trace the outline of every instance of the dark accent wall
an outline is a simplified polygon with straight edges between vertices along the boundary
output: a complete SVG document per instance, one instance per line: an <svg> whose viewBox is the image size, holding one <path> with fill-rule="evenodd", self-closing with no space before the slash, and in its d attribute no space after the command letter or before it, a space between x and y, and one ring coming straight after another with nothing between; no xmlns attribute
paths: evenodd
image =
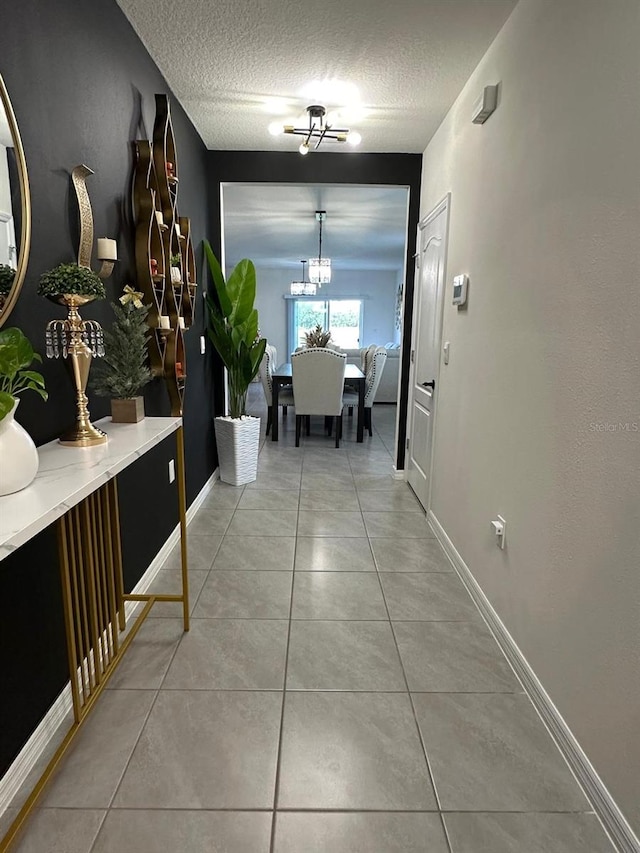
<svg viewBox="0 0 640 853"><path fill-rule="evenodd" d="M57 0L52 4L35 0L0 0L0 69L8 89L23 140L32 196L32 241L27 275L19 300L6 325L20 327L43 354L45 324L50 318L63 316L63 309L35 294L39 275L60 262L74 261L77 255L77 207L70 181L70 169L83 162L96 172L87 182L94 217L95 235L117 238L120 259L111 278L106 281L108 299L83 308L83 316L109 325L112 316L108 302L117 299L125 283L134 283L133 228L130 198L134 151L133 139L151 137L155 111L154 93L169 92L180 173L179 214L190 217L198 265L202 265L201 241L209 232L206 192L207 154L205 146L115 0ZM2 734L0 774L6 769L67 681L55 531L50 528L0 564L0 600L12 603L2 620L0 730ZM133 587L174 528L177 520L176 484L168 485L167 461L175 452L174 436L142 458L119 478L126 585ZM188 372L184 419L188 503L192 501L217 465L212 420L214 391L211 365L200 354L199 337L203 332L202 298L198 299L194 326L185 336ZM45 361L42 366L50 396L46 404L33 394L24 396L17 416L39 445L57 437L74 418L74 393L62 361ZM148 415L169 415L169 400L163 383L156 379L144 393ZM108 414L110 402L89 393L93 420Z"/></svg>
<svg viewBox="0 0 640 853"><path fill-rule="evenodd" d="M219 255L221 235L220 188L223 183L248 182L330 184L354 184L408 186L409 190L409 202L405 294L405 319L403 333L403 353L401 369L401 391L397 467L404 468L408 392L407 378L409 369L414 281L414 260L419 212L422 154L386 154L341 152L337 153L313 152L304 158L296 152L209 151L209 191L211 232L214 249Z"/></svg>

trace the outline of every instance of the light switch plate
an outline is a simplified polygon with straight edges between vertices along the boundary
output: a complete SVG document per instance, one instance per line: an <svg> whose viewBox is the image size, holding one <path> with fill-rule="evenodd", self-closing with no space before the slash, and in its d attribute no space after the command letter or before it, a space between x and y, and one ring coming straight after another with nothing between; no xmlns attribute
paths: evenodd
<svg viewBox="0 0 640 853"><path fill-rule="evenodd" d="M168 469L169 483L173 483L175 480L175 460L171 458L168 465Z"/></svg>
<svg viewBox="0 0 640 853"><path fill-rule="evenodd" d="M205 336L200 336L200 350L201 354L205 354L206 349L206 345Z"/></svg>

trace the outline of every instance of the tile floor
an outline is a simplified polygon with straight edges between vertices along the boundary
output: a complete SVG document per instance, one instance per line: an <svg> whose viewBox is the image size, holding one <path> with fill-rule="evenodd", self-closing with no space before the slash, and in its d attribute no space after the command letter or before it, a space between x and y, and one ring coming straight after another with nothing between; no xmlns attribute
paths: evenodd
<svg viewBox="0 0 640 853"><path fill-rule="evenodd" d="M293 439L294 418L289 417L279 443L263 442L257 481L241 489L217 484L189 527L192 630L183 635L178 605L157 605L16 846L18 853L389 853L603 853L612 849L585 799L430 530L409 488L391 477L395 407L375 407L373 437L356 444L354 423L347 421L343 446L337 451L319 429L296 450ZM178 554L173 553L158 576L155 587L165 590L178 582Z"/></svg>

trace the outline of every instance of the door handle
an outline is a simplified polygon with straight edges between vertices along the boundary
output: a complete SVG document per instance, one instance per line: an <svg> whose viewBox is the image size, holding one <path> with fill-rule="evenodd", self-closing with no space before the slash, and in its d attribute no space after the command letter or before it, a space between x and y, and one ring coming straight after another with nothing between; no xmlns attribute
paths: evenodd
<svg viewBox="0 0 640 853"><path fill-rule="evenodd" d="M428 381L421 383L422 387L429 388L430 388L435 391L435 380L430 380L432 381Z"/></svg>

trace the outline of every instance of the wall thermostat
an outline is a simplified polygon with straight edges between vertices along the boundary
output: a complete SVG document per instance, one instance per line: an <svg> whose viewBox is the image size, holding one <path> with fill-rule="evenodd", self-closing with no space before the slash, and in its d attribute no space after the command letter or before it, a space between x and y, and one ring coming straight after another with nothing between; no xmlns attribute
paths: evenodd
<svg viewBox="0 0 640 853"><path fill-rule="evenodd" d="M453 293L452 304L459 306L465 304L467 299L468 279L468 275L464 274L454 276L453 283Z"/></svg>

